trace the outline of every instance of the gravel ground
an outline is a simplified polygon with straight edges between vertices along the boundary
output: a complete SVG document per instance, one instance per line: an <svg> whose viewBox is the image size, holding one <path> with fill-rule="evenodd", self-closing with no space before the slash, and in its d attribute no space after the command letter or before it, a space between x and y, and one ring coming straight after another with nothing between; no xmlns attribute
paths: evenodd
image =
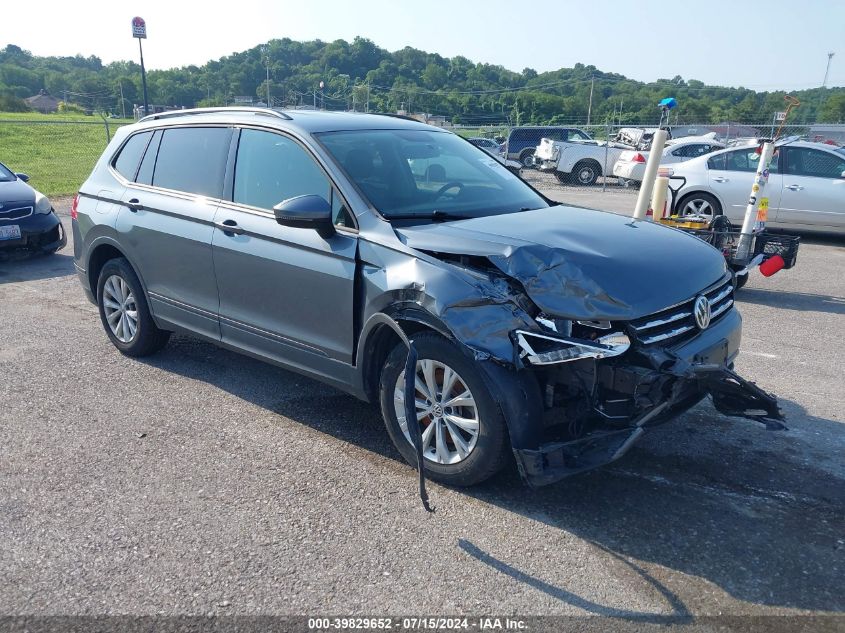
<svg viewBox="0 0 845 633"><path fill-rule="evenodd" d="M123 357L111 346L72 271L72 245L53 257L0 263L0 587L0 612L8 614L598 614L618 617L828 613L845 612L845 443L843 371L845 318L845 240L806 238L796 268L767 279L753 275L737 301L746 323L738 372L780 396L790 431L770 432L752 422L721 417L708 401L645 439L617 464L534 492L522 486L512 469L472 491L429 486L436 514L425 514L415 493L415 476L389 442L376 408L313 381L180 335L161 354L141 361ZM572 192L570 202L623 210L635 200L629 192Z"/></svg>

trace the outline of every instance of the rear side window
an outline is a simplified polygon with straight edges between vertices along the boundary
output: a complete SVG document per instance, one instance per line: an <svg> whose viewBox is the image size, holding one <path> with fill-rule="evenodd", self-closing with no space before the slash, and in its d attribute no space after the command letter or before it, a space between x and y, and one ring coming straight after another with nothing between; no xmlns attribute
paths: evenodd
<svg viewBox="0 0 845 633"><path fill-rule="evenodd" d="M152 185L159 187L216 198L222 197L225 166L232 131L227 128L197 128L176 128L164 130L156 159Z"/></svg>
<svg viewBox="0 0 845 633"><path fill-rule="evenodd" d="M149 144L142 160L136 179L136 183L152 185L153 173L158 150L162 135L162 130L157 130L154 135L152 140Z"/></svg>
<svg viewBox="0 0 845 633"><path fill-rule="evenodd" d="M113 164L114 169L129 181L133 181L137 172L139 164L152 134L153 133L148 131L133 135L123 146Z"/></svg>
<svg viewBox="0 0 845 633"><path fill-rule="evenodd" d="M673 151L672 155L679 157L684 157L691 158L701 156L709 152L711 146L703 144L691 144L689 145L681 146Z"/></svg>

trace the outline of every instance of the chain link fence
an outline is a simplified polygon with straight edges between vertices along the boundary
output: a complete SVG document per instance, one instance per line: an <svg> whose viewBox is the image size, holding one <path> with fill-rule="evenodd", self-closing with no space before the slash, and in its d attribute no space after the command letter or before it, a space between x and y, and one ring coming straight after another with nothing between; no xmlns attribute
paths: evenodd
<svg viewBox="0 0 845 633"><path fill-rule="evenodd" d="M603 125L544 126L452 126L447 128L467 138L495 139L499 146L498 154L506 154L514 168L519 161L521 176L539 189L567 191L587 188L635 192L638 182L613 176L614 166L623 151L635 149L645 158L653 125ZM72 195L87 177L116 129L131 122L124 120L36 120L0 114L0 161L14 171L28 174L34 187L49 196ZM672 126L672 138L712 134L717 142L729 145L772 134L778 128L770 123L746 124L723 123L678 125ZM781 132L782 136L796 136L819 141L830 140L813 125L785 125Z"/></svg>
<svg viewBox="0 0 845 633"><path fill-rule="evenodd" d="M93 168L115 130L130 121L93 120L89 121L63 120L31 120L0 115L0 161L15 172L27 174L33 187L50 197L69 195L76 193Z"/></svg>

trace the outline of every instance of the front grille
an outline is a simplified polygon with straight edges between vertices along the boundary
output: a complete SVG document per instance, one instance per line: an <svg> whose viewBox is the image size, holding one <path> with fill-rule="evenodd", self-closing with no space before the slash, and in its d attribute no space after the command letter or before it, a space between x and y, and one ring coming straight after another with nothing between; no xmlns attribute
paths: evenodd
<svg viewBox="0 0 845 633"><path fill-rule="evenodd" d="M683 303L639 319L634 320L629 323L635 340L642 345L649 345L659 343L666 345L674 345L693 337L698 331L693 314L693 306L698 294ZM711 324L716 322L726 314L733 304L733 286L732 279L728 278L704 292L711 304Z"/></svg>
<svg viewBox="0 0 845 633"><path fill-rule="evenodd" d="M21 219L27 217L33 213L33 206L22 207L11 209L5 209L0 210L0 221L8 220L8 221Z"/></svg>

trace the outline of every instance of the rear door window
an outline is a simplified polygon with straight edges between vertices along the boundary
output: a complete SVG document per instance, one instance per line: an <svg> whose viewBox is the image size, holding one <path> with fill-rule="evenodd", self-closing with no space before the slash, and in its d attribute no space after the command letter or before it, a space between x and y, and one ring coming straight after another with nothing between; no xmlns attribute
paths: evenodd
<svg viewBox="0 0 845 633"><path fill-rule="evenodd" d="M697 157L709 152L711 146L703 144L690 144L679 147L671 153L675 156L690 158Z"/></svg>
<svg viewBox="0 0 845 633"><path fill-rule="evenodd" d="M745 172L756 172L760 156L757 152L755 147L748 147L750 148L728 152L714 156L708 162L708 169ZM771 173L777 173L777 156L774 155L769 165L769 169Z"/></svg>
<svg viewBox="0 0 845 633"><path fill-rule="evenodd" d="M152 135L151 131L133 134L123 146L113 164L114 169L129 181L134 181L137 172L139 164L150 139Z"/></svg>
<svg viewBox="0 0 845 633"><path fill-rule="evenodd" d="M591 140L590 137L578 130L568 130L567 140L575 142Z"/></svg>
<svg viewBox="0 0 845 633"><path fill-rule="evenodd" d="M172 128L164 130L156 160L152 185L159 187L215 198L222 197L225 166L232 130L228 128L212 127Z"/></svg>

